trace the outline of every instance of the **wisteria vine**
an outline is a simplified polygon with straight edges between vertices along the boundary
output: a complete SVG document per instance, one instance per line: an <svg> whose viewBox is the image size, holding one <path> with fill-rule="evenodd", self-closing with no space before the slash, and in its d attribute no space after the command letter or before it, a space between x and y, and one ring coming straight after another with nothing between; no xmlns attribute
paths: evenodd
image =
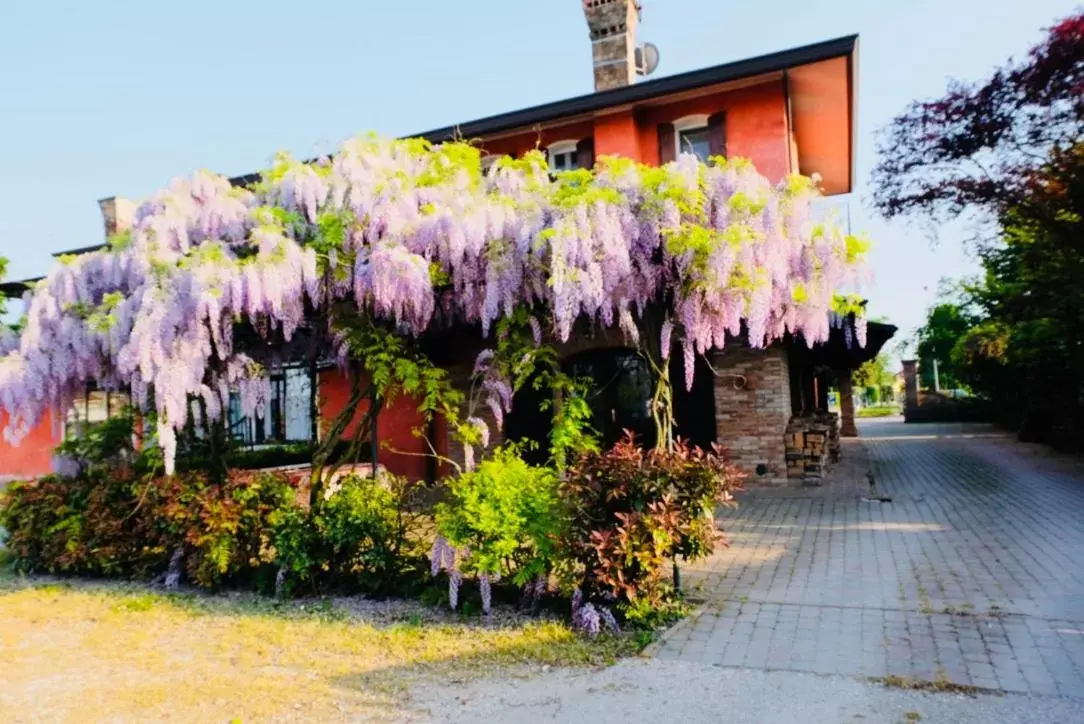
<svg viewBox="0 0 1084 724"><path fill-rule="evenodd" d="M483 173L478 149L468 144L365 137L348 142L332 157L305 164L282 155L257 184L245 189L206 171L173 182L138 206L132 226L100 251L62 259L28 297L25 326L0 361L0 406L9 414L8 439L15 442L52 406L66 407L88 380L131 389L135 405L154 413L168 471L173 467L177 433L187 422L195 399L209 421L224 417L230 389L241 388L246 415L266 397L261 365L234 335L243 324L263 338L289 339L315 313L334 328L336 310L347 308L395 326L405 336L420 336L443 318L479 325L485 334L523 305L543 312L529 321L536 336L565 341L580 318L619 328L634 342L649 307L663 310L659 342L664 360L672 348L682 350L691 379L693 358L744 330L752 347L764 346L790 331L812 344L828 338L836 291L855 281L865 250L864 242L814 218L811 203L819 195L812 180L795 175L774 186L743 159L702 163L688 154L658 169L619 158L601 158L595 169L551 174L541 152L502 161ZM490 380L490 406L506 412L511 398L506 384Z"/></svg>

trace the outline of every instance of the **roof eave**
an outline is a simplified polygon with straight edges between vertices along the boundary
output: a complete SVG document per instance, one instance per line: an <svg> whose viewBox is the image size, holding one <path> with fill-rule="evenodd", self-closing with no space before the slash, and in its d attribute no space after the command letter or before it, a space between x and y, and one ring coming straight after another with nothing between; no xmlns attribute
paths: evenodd
<svg viewBox="0 0 1084 724"><path fill-rule="evenodd" d="M858 35L850 35L809 45L630 85L553 102L455 125L430 130L413 135L437 142L457 138L472 138L531 126L570 116L600 111L611 107L638 103L659 97L765 74L779 72L795 67L825 60L853 55L857 46Z"/></svg>

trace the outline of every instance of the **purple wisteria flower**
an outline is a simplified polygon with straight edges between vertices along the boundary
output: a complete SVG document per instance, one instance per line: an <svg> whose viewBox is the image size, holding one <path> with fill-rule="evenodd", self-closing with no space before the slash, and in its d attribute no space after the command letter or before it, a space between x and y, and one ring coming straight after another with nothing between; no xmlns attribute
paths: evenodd
<svg viewBox="0 0 1084 724"><path fill-rule="evenodd" d="M815 184L794 177L774 187L746 160L704 165L686 153L658 172L621 159L595 168L591 182L580 189L549 177L546 159L539 153L481 176L477 164L462 161L478 150L454 143L425 147L410 141L365 137L349 141L331 157L310 165L282 157L254 191L235 187L224 176L203 172L175 180L139 205L122 239L99 251L60 261L30 295L20 339L0 338L0 407L7 415L6 439L18 441L50 410L66 408L89 380L109 378L131 389L134 403L158 416L157 432L169 472L173 470L177 435L193 414L189 399L200 397L211 422L227 414L229 390L241 392L245 409L259 410L269 400L264 373L252 373L232 334L238 322L266 341L289 340L306 321L306 312L348 304L412 336L424 333L436 318L477 325L487 332L523 303L546 314L528 321L537 344L545 332L567 342L578 319L621 330L635 342L644 310L666 299L669 324L659 341L668 355L673 326L678 326L690 386L694 356L720 346L745 323L753 346L763 346L788 333L802 336L809 345L827 339L833 295L844 286L861 282L861 266L838 224L814 216ZM490 367L491 351L478 356L474 374L483 378L483 400L499 428L511 405L511 388ZM343 369L354 352L340 340L331 347ZM858 344L866 343L865 321L857 319L850 333Z"/></svg>

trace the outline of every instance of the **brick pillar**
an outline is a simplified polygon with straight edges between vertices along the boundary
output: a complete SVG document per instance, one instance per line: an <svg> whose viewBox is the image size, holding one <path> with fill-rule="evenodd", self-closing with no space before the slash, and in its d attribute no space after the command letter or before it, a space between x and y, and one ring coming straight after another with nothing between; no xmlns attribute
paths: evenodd
<svg viewBox="0 0 1084 724"><path fill-rule="evenodd" d="M748 482L752 484L760 482L780 483L786 481L785 432L791 413L789 368L786 350L781 345L765 349L753 349L735 344L713 354L712 364L715 370L716 433L719 444L729 450L732 460L749 475Z"/></svg>
<svg viewBox="0 0 1084 724"><path fill-rule="evenodd" d="M918 364L917 360L905 360L901 362L905 386L905 414L917 409L919 404L918 395Z"/></svg>
<svg viewBox="0 0 1084 724"><path fill-rule="evenodd" d="M584 0L583 7L591 41L594 70L595 90L600 91L630 85L636 80L635 47L636 30L639 18L639 8L636 0Z"/></svg>
<svg viewBox="0 0 1084 724"><path fill-rule="evenodd" d="M858 437L858 432L855 422L855 411L852 380L852 371L848 369L840 371L838 382L840 393L840 437Z"/></svg>

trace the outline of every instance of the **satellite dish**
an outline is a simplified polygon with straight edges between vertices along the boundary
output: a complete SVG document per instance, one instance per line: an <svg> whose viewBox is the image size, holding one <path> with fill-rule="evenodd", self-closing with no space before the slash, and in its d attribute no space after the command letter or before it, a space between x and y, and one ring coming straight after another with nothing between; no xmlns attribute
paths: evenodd
<svg viewBox="0 0 1084 724"><path fill-rule="evenodd" d="M659 50L653 43L647 42L636 47L635 52L635 56L636 70L639 75L645 76L649 75L655 71L659 62Z"/></svg>

